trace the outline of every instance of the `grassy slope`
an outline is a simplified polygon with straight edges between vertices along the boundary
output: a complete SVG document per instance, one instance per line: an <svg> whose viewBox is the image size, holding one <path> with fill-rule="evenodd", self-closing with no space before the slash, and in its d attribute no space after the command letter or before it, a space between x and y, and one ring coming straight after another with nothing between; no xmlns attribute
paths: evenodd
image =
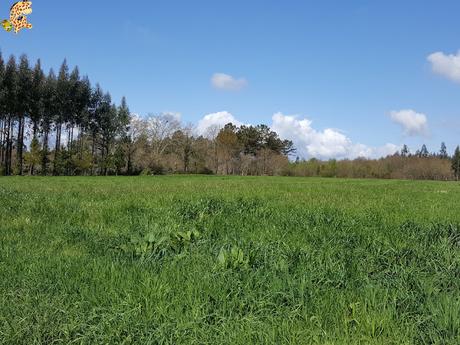
<svg viewBox="0 0 460 345"><path fill-rule="evenodd" d="M262 177L258 178L168 176L164 177L72 178L0 178L0 344L82 343L221 344L359 344L459 344L460 338L460 185L455 183L394 181L317 179ZM218 265L219 251L239 246L250 263L223 268ZM165 235L191 229L200 230L201 237L172 249L161 242ZM140 256L131 253L131 239L151 233L156 247Z"/></svg>

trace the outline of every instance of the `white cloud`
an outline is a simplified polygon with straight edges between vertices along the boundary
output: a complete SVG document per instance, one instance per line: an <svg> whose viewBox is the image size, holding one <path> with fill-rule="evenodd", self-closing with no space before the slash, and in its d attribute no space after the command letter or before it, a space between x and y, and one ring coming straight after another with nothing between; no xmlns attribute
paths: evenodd
<svg viewBox="0 0 460 345"><path fill-rule="evenodd" d="M279 134L282 139L292 140L299 156L303 158L311 158L328 159L333 158L342 159L347 158L352 159L360 157L371 158L380 157L395 153L398 149L397 145L391 144L387 144L382 147L371 147L354 142L339 130L329 128L322 131L318 131L311 126L312 122L307 119L300 119L296 116L283 115L282 113L275 113L272 118L272 130Z"/></svg>
<svg viewBox="0 0 460 345"><path fill-rule="evenodd" d="M428 56L428 60L431 64L434 72L456 82L460 82L460 51L456 54L451 54L447 55L441 52L437 52L432 54Z"/></svg>
<svg viewBox="0 0 460 345"><path fill-rule="evenodd" d="M383 146L378 147L371 149L373 150L371 156L371 157L375 157L379 158L380 157L386 157L386 156L395 154L398 151L400 151L401 147L392 143L388 143Z"/></svg>
<svg viewBox="0 0 460 345"><path fill-rule="evenodd" d="M247 80L243 78L236 79L233 76L222 73L216 73L212 76L211 80L211 84L212 84L214 88L223 90L232 91L237 91L242 89L248 85Z"/></svg>
<svg viewBox="0 0 460 345"><path fill-rule="evenodd" d="M296 116L288 116L281 113L275 113L272 118L271 129L277 133L283 139L292 140L297 150L297 154L302 158L311 158L328 159L332 158L343 159L347 158L352 159L360 157L371 158L377 158L393 154L400 148L393 144L387 144L381 147L371 147L354 142L339 130L329 128L322 131L317 130L312 127L312 123L308 118L300 119ZM224 111L206 115L199 121L195 130L198 135L202 135L208 137L213 137L222 128L228 123L232 123L238 126L244 124L228 112Z"/></svg>
<svg viewBox="0 0 460 345"><path fill-rule="evenodd" d="M352 159L360 157L369 158L378 158L393 154L401 148L397 145L389 143L379 147L373 147L358 143L355 143L342 132L336 129L328 128L323 131L312 128L312 121L306 118L300 119L296 116L285 115L281 113L275 113L272 118L272 123L270 128L277 133L281 139L285 139L292 140L297 151L297 155L302 158L337 159ZM198 123L195 130L198 135L202 135L209 138L214 137L220 129L230 122L239 127L244 123L237 119L232 114L227 111L221 111L221 112L205 115Z"/></svg>
<svg viewBox="0 0 460 345"><path fill-rule="evenodd" d="M182 120L182 114L178 112L174 112L166 111L159 114L162 116L170 117L178 122L181 122Z"/></svg>
<svg viewBox="0 0 460 345"><path fill-rule="evenodd" d="M232 114L226 111L221 111L223 112L218 112L209 114L204 116L198 123L196 129L197 134L209 137L211 137L217 133L212 132L217 132L227 124L231 123L239 127L242 123L235 118Z"/></svg>
<svg viewBox="0 0 460 345"><path fill-rule="evenodd" d="M426 135L428 132L428 122L426 114L419 113L410 109L405 110L395 111L390 112L390 117L392 121L398 124L402 127L405 134L409 136Z"/></svg>

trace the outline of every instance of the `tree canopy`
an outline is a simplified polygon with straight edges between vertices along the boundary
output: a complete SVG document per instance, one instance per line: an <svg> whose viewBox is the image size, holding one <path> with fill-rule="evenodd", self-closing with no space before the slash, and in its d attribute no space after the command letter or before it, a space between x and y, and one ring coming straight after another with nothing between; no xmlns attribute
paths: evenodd
<svg viewBox="0 0 460 345"><path fill-rule="evenodd" d="M184 126L175 114L153 114L143 117L130 113L127 101L123 96L118 105L113 102L111 95L98 84L92 85L88 76L82 75L77 65L71 69L65 59L56 74L52 68L47 74L43 72L41 59L31 64L25 54L17 58L11 55L5 63L0 53L0 175L25 174L38 175L84 175L186 173L258 175L279 175L372 177L425 178L443 179L458 178L460 171L460 153L458 148L450 158L444 142L437 153L430 153L425 144L412 155L406 144L394 155L375 160L363 159L324 162L316 159L302 161L298 156L294 163L290 161L296 152L293 142L282 138L265 124L237 126L231 123L209 131L208 135L198 135L191 125Z"/></svg>

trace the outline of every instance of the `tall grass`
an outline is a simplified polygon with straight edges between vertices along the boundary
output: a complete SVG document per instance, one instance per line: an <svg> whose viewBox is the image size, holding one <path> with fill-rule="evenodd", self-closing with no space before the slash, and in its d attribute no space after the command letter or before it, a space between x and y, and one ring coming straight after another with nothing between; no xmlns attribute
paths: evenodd
<svg viewBox="0 0 460 345"><path fill-rule="evenodd" d="M383 344L460 344L460 187L458 183L258 177L225 177L166 176L162 177L38 178L0 178L0 344Z"/></svg>

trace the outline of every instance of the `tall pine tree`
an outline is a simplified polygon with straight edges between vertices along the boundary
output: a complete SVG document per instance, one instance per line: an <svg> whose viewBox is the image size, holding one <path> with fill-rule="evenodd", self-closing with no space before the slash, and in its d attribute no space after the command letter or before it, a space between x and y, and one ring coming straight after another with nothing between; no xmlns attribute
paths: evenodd
<svg viewBox="0 0 460 345"><path fill-rule="evenodd" d="M457 147L452 158L452 168L454 172L454 175L457 181L459 180L460 174L460 148L458 145Z"/></svg>
<svg viewBox="0 0 460 345"><path fill-rule="evenodd" d="M70 93L69 86L69 75L67 62L68 61L64 60L60 68L57 80L56 89L56 112L54 121L55 123L55 131L56 133L55 148L53 166L53 174L58 175L62 173L62 164L60 155L62 134L62 128L69 112L71 107Z"/></svg>
<svg viewBox="0 0 460 345"><path fill-rule="evenodd" d="M30 119L32 127L32 140L34 151L34 159L30 161L30 174L33 176L36 164L40 160L35 156L39 156L41 148L38 139L38 135L40 124L44 115L44 89L45 77L41 67L41 63L39 59L34 68L32 78L31 92L30 113Z"/></svg>
<svg viewBox="0 0 460 345"><path fill-rule="evenodd" d="M25 126L26 118L30 115L30 111L32 96L32 91L31 87L32 83L32 74L29 65L28 59L26 55L21 55L18 72L18 81L17 112L16 114L18 122L17 145L17 171L19 175L23 175L23 162Z"/></svg>
<svg viewBox="0 0 460 345"><path fill-rule="evenodd" d="M15 56L11 56L8 61L5 70L3 81L4 96L5 102L4 101L5 111L5 129L4 140L5 144L4 163L4 171L5 175L12 175L12 160L14 127L15 125L15 114L17 114L18 84L18 74Z"/></svg>
<svg viewBox="0 0 460 345"><path fill-rule="evenodd" d="M441 144L441 148L439 154L439 158L444 159L446 159L450 156L448 156L446 144L443 141Z"/></svg>
<svg viewBox="0 0 460 345"><path fill-rule="evenodd" d="M43 90L43 116L41 120L41 128L43 140L42 144L42 148L41 171L42 175L48 175L49 151L49 138L52 127L53 120L56 118L57 110L57 79L53 69L51 69L44 83Z"/></svg>

